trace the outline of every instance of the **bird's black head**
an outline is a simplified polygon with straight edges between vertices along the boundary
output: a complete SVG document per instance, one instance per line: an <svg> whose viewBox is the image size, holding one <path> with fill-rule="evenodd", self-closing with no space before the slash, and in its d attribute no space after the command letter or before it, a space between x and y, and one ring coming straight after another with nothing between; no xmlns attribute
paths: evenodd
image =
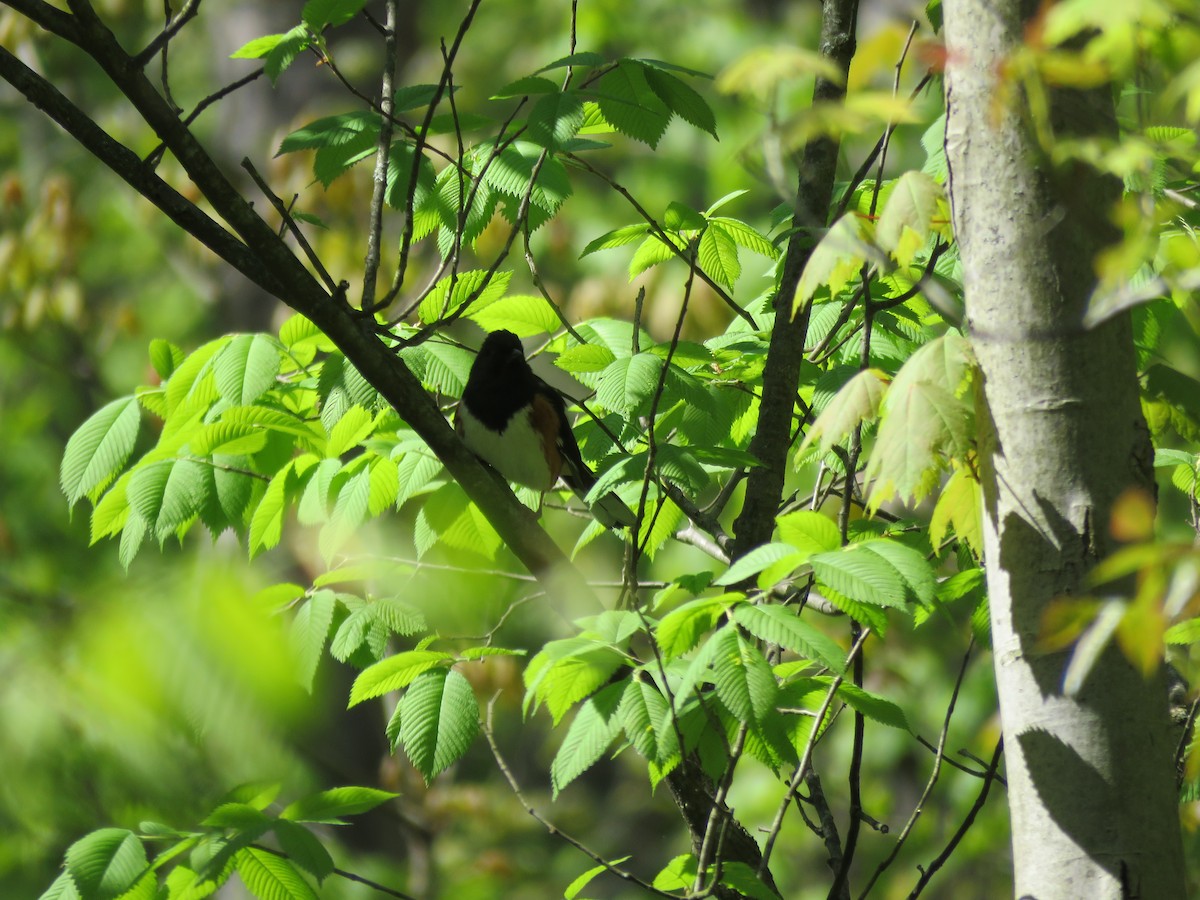
<svg viewBox="0 0 1200 900"><path fill-rule="evenodd" d="M489 333L480 349L472 370L487 378L519 378L523 380L529 368L520 339L512 332L505 330L500 330Z"/></svg>

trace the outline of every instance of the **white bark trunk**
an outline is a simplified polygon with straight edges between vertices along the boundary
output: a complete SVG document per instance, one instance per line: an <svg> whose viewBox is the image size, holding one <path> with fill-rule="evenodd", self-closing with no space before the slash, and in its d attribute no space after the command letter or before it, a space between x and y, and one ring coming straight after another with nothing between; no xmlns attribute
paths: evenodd
<svg viewBox="0 0 1200 900"><path fill-rule="evenodd" d="M1134 897L1156 900L1184 896L1182 855L1164 686L1156 679L1146 681L1111 647L1075 698L1061 692L1065 655L1038 655L1035 646L1045 605L1054 597L1079 592L1081 576L1110 549L1107 526L1112 503L1127 487L1153 488L1150 444L1138 403L1134 349L1125 317L1088 332L1080 327L1098 250L1111 238L1107 217L1120 186L1083 169L1055 175L1042 163L1016 83L1000 84L1001 64L1022 42L1024 20L1036 6L1014 0L945 0L947 143L954 225L963 261L968 329L983 373L980 449L986 505L984 529L995 665L1004 734L1013 838L1015 895L1039 900ZM1111 97L1105 92L1056 96L1054 119L1059 133L1112 131Z"/></svg>

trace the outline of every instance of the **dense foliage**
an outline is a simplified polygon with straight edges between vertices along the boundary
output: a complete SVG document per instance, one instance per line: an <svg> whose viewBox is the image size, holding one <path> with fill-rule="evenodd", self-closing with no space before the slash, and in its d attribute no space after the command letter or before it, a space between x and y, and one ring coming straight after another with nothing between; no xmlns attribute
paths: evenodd
<svg viewBox="0 0 1200 900"><path fill-rule="evenodd" d="M383 64L385 90L356 88L339 37L368 18L375 41L396 29L394 4L308 0L296 25L223 52L261 64L277 91L314 55L344 91L332 110L302 109L274 150L267 206L336 304L347 304L451 416L482 330L511 329L578 406L576 437L599 477L593 496L615 489L639 517L630 534L612 534L568 504L518 492L611 602L555 597L569 623L551 626L499 531L351 357L305 315L204 339L165 340L157 323L143 383L115 399L100 396L63 451L59 483L72 507L87 501L90 543L110 541L127 569L149 543L183 543L203 528L221 548L231 532L251 559L269 560L291 533L314 535L303 565L260 586L249 606L286 621L292 675L318 694L331 666L353 668L347 703L385 706L378 728L431 792L459 766L500 784L548 826L571 809L573 868L554 872L569 898L632 888L669 897L719 889L754 898L867 891L892 881L919 894L933 876L983 855L967 831L1003 777L984 652L989 644L975 450L978 388L948 207L937 74L910 73L937 58L936 28L919 45L898 25L859 52L844 102L796 103L814 81L843 82L830 59L791 48L759 49L723 63L719 78L644 54L590 50L586 5L558 28L559 47L502 78L468 58L486 2L458 12L427 82L393 84L394 55ZM1144 402L1164 483L1156 535L1150 498L1131 496L1112 525L1130 545L1095 571L1096 597L1063 599L1047 616L1046 646L1076 645L1066 683L1081 685L1096 654L1113 640L1148 673L1168 655L1187 682L1194 676L1200 411L1194 343L1196 123L1200 26L1183 6L1163 0L1101 15L1085 2L1054 5L1010 69L1054 173L1085 163L1125 179L1121 241L1101 260L1092 321L1134 310ZM99 829L73 843L48 897L202 897L236 873L255 897L309 898L338 880L320 827L392 800L391 791L329 786L279 808L279 773L263 770L184 826L149 821ZM767 544L739 549L730 533L749 471L773 329L783 316L808 323L786 452L790 466ZM570 791L620 780L620 812L664 805L672 777L694 768L709 794L704 827L650 842L610 821L602 786L577 810ZM1121 90L1122 133L1105 142L1050 134L1040 97L1060 85ZM67 321L73 287L7 228L9 324L40 322L33 297ZM823 138L849 149L826 221L809 221L792 205L792 167L804 145ZM691 149L748 129L747 109L759 116L735 173L658 191L647 184ZM370 213L347 242L370 246L362 292L336 277L360 264L337 246L342 191ZM568 284L593 279L611 296L595 314ZM444 895L500 889L446 869ZM1182 740L1183 800L1195 802L1200 778ZM758 838L757 866L733 849L738 828ZM1003 879L996 819L985 817L992 868ZM520 780L548 780L550 795L531 802ZM807 258L797 281L786 281L788 253ZM133 134L144 158L161 159L148 134ZM513 881L548 891L538 867ZM378 881L404 884L403 869L382 869ZM191 25L170 36L172 49L192 40ZM234 638L260 627L231 617ZM1134 594L1106 586L1136 574ZM183 183L175 163L161 160L165 178Z"/></svg>

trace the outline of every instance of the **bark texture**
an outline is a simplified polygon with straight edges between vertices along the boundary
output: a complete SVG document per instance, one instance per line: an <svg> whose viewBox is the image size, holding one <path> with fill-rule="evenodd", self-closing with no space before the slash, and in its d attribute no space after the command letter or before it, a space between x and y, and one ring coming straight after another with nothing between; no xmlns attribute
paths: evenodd
<svg viewBox="0 0 1200 900"><path fill-rule="evenodd" d="M963 260L968 332L982 371L980 456L985 498L984 531L996 674L1005 740L1013 839L1015 896L1038 898L1172 898L1184 896L1182 854L1164 685L1157 679L1146 680L1112 647L1101 658L1077 697L1062 693L1066 654L1039 654L1035 646L1045 605L1056 596L1078 593L1085 572L1112 549L1107 529L1112 503L1132 486L1153 492L1152 450L1138 400L1135 357L1129 321L1124 315L1089 332L1080 323L1095 280L1093 262L1098 251L1114 237L1106 222L1121 185L1086 169L1055 173L1042 162L1019 87L1003 80L1003 62L1022 41L1024 24L1036 4L1014 0L945 0L947 126L946 145L954 225ZM1111 133L1114 128L1111 94L1104 92L1061 92L1052 99L1055 133Z"/></svg>

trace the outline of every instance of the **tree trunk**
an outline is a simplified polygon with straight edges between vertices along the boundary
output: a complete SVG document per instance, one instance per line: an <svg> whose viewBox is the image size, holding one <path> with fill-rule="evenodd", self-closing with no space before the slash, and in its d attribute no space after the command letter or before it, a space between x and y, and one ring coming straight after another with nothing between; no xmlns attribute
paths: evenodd
<svg viewBox="0 0 1200 900"><path fill-rule="evenodd" d="M947 147L954 226L962 255L968 329L982 372L980 457L985 499L984 530L995 666L1006 751L1013 840L1015 896L1038 898L1172 898L1184 896L1182 853L1164 687L1160 679L1145 680L1112 646L1102 656L1076 696L1061 690L1067 654L1040 654L1035 647L1046 603L1058 596L1078 593L1086 570L1111 550L1107 524L1115 498L1132 486L1153 492L1152 449L1139 405L1134 348L1127 316L1086 331L1080 323L1093 285L1095 254L1114 237L1106 223L1121 185L1082 167L1054 174L1041 160L1018 84L1001 84L1002 63L1021 43L1024 25L1037 4L1012 0L945 0ZM1104 91L1055 93L1051 117L1055 134L1113 133L1112 94Z"/></svg>

